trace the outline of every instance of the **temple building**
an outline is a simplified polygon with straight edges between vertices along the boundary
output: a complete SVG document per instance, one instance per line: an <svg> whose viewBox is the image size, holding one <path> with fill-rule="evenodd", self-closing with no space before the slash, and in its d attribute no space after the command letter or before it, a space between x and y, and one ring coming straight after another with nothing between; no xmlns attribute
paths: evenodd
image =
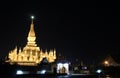
<svg viewBox="0 0 120 78"><path fill-rule="evenodd" d="M14 64L15 63L19 65L25 65L34 66L40 64L44 57L45 58L46 58L49 63L55 62L56 58L56 50L55 49L53 50L48 51L50 52L46 51L48 50L44 51L39 47L37 46L36 41L36 37L34 29L34 25L33 20L34 17L32 15L32 19L31 23L30 28L27 39L27 43L25 47L23 47L23 49L16 47L14 48L16 49L11 50L8 55L8 60L5 62L9 62L10 64Z"/></svg>
<svg viewBox="0 0 120 78"><path fill-rule="evenodd" d="M114 57L111 55L109 55L103 60L102 65L107 66L120 66L120 63L116 60L119 60L114 58L118 58L114 56Z"/></svg>

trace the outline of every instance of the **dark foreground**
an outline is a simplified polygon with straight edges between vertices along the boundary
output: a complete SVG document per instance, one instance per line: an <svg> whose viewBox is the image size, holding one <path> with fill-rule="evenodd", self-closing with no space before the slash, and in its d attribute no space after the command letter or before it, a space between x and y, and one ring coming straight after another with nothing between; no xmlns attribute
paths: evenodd
<svg viewBox="0 0 120 78"><path fill-rule="evenodd" d="M120 75L114 75L116 76L110 75L106 75L102 76L98 75L83 75L79 74L69 75L41 75L37 74L39 75L35 74L23 75L16 75L12 76L14 75L10 76L12 75L6 75L8 74L4 75L6 74L2 74L0 78L120 78Z"/></svg>
<svg viewBox="0 0 120 78"><path fill-rule="evenodd" d="M103 68L101 69L105 71L104 72L100 74L88 74L90 75L84 74L74 74L70 75L60 74L31 74L39 70L43 70L41 68L41 66L37 67L20 67L15 65L14 67L14 65L12 66L5 64L4 65L0 65L0 78L120 78L120 68L112 67L107 68ZM16 72L18 70L26 70L24 71L28 70L32 73L29 74L21 75L17 75Z"/></svg>
<svg viewBox="0 0 120 78"><path fill-rule="evenodd" d="M58 75L60 76L54 75L36 75L30 74L32 75L25 75L13 76L9 76L5 75L0 78L98 78L98 76L96 75Z"/></svg>

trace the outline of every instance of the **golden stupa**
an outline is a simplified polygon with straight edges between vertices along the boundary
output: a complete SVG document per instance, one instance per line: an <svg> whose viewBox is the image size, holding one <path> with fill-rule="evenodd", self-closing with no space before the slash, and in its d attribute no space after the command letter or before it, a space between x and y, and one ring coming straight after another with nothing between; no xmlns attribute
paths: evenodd
<svg viewBox="0 0 120 78"><path fill-rule="evenodd" d="M8 60L5 62L9 62L11 64L17 63L19 65L23 65L34 66L40 64L44 57L45 58L46 58L49 63L55 62L56 56L56 50L50 50L48 53L47 49L44 53L42 50L43 49L39 49L41 48L37 46L36 41L36 37L34 29L34 25L33 20L34 17L33 16L31 17L32 19L31 23L30 28L27 39L27 43L25 47L23 47L23 49L15 47L15 49L13 49L13 50L9 52L8 56Z"/></svg>

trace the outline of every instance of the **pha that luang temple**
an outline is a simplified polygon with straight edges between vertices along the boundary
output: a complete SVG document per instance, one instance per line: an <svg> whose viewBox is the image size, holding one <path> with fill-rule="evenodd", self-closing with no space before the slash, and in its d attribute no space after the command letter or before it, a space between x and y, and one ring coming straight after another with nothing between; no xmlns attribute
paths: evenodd
<svg viewBox="0 0 120 78"><path fill-rule="evenodd" d="M34 66L38 64L40 64L44 57L45 58L46 58L49 63L55 62L56 58L56 50L54 49L55 50L50 50L49 53L46 49L45 53L41 48L37 46L36 41L36 37L34 29L34 25L33 21L34 17L32 15L32 20L30 26L30 28L27 39L27 43L25 47L23 47L23 49L16 47L14 48L16 49L11 50L8 54L8 60L5 61L8 62L11 64L17 63L19 65L23 65Z"/></svg>

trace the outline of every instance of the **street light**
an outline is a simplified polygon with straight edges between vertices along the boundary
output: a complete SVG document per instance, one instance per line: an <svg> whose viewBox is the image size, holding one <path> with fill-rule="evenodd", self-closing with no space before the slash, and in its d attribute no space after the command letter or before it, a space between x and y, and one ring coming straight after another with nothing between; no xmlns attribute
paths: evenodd
<svg viewBox="0 0 120 78"><path fill-rule="evenodd" d="M108 66L109 64L109 63L106 59L104 62L105 66Z"/></svg>
<svg viewBox="0 0 120 78"><path fill-rule="evenodd" d="M99 78L100 78L100 74L102 71L103 70L99 69L96 71L99 75Z"/></svg>

